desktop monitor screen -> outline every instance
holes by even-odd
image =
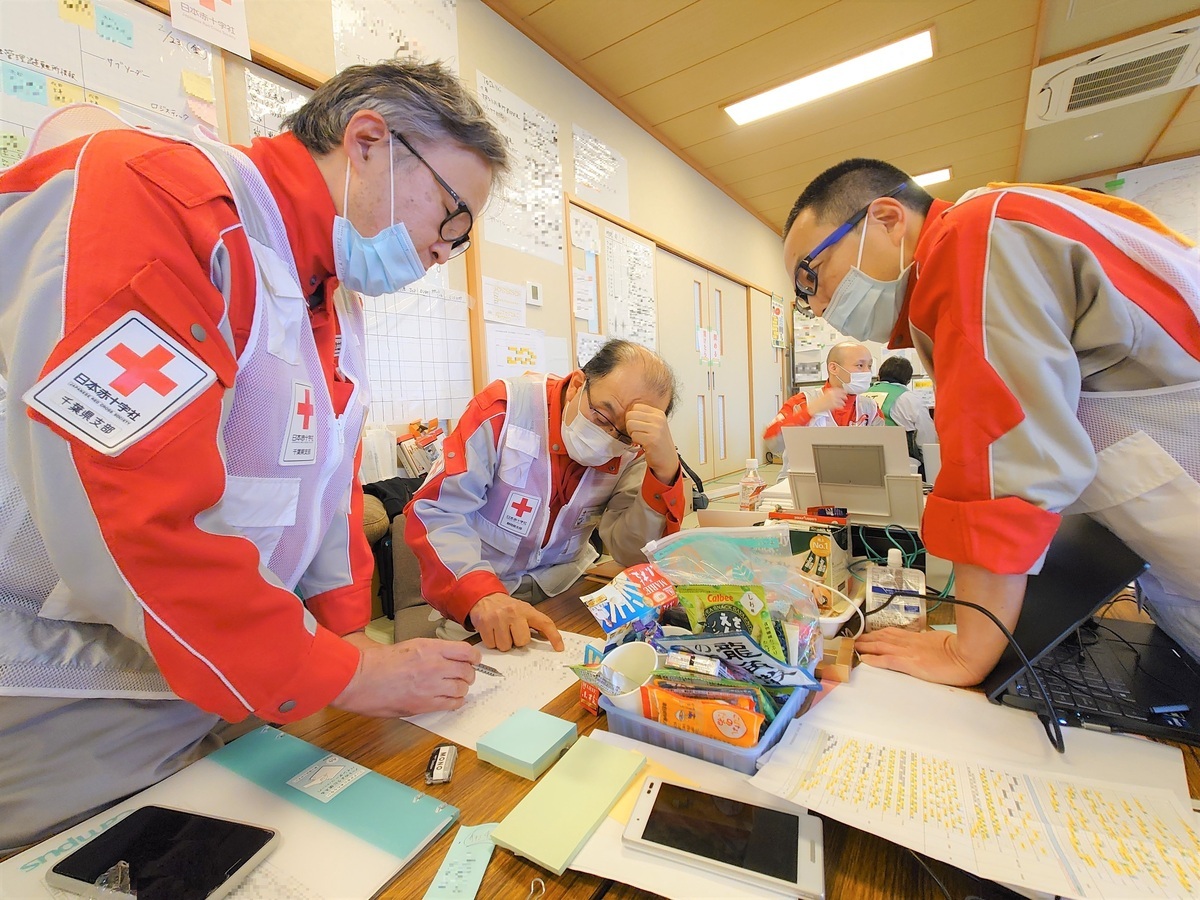
[[[911,472],[905,429],[896,427],[787,427],[782,430],[788,463],[787,475],[796,509],[832,505],[846,508],[853,522],[882,525],[895,523],[912,530],[919,529],[923,500],[921,477]]]

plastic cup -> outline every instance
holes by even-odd
[[[614,683],[624,691],[614,696],[610,695],[609,700],[616,706],[626,711],[641,715],[642,711],[640,688],[649,681],[651,675],[658,666],[658,653],[647,643],[639,641],[623,644],[613,649],[603,658],[602,668],[607,670]]]

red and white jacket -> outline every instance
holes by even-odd
[[[1196,251],[1138,206],[1092,193],[1014,185],[971,192],[954,205],[936,200],[925,221],[915,253],[916,266],[891,346],[915,346],[937,383],[942,469],[923,516],[923,537],[932,554],[1007,574],[1037,572],[1062,512],[1086,512],[1101,520],[1151,562],[1151,571],[1173,592],[1197,598],[1200,581],[1200,453],[1196,436],[1200,402],[1200,267]]]
[[[446,438],[441,459],[407,508],[405,538],[419,561],[423,598],[443,614],[462,624],[478,600],[492,593],[510,593],[527,573],[551,597],[572,585],[597,556],[587,539],[598,526],[607,551],[623,566],[645,561],[640,550],[647,542],[676,532],[691,507],[691,485],[682,469],[673,485],[662,484],[649,469],[643,455],[618,457],[599,467],[584,467],[570,458],[560,437],[567,379],[526,377],[511,383],[496,381],[472,399],[454,431]],[[523,520],[531,516],[532,528]]]
[[[236,192],[197,145],[131,130],[111,130],[68,142],[0,173],[0,238],[6,246],[0,288],[0,346],[9,455],[2,473],[29,510],[22,521],[6,503],[8,544],[0,577],[0,693],[46,696],[178,696],[234,722],[252,714],[277,722],[296,720],[325,706],[345,688],[357,668],[359,652],[338,636],[360,628],[369,620],[371,558],[362,529],[361,496],[353,477],[366,397],[360,358],[361,312],[354,297],[333,298],[332,199],[310,155],[292,135],[256,140],[245,152],[277,206],[275,240],[241,220],[234,199],[252,185],[240,182]],[[86,351],[115,322],[129,314],[155,327],[215,375],[214,381],[117,454],[101,452],[23,397],[58,367]],[[248,232],[276,253],[253,252]]]

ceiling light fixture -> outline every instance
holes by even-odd
[[[912,176],[915,183],[922,187],[926,187],[948,181],[953,177],[951,166],[922,174]]]
[[[933,54],[931,29],[896,42],[725,107],[725,110],[739,126],[867,82],[931,58]]]

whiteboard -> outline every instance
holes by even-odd
[[[1116,189],[1118,195],[1147,208],[1171,228],[1195,241],[1200,240],[1200,158],[1188,158],[1145,167],[1120,174],[1119,178],[1124,180]]]
[[[192,136],[198,126],[214,134],[218,120],[213,75],[213,52],[210,45],[171,28],[169,18],[130,0],[40,0],[9,4],[0,19],[0,167],[18,161],[38,123],[57,108],[76,102],[94,102],[117,113],[129,122],[163,132]]]

